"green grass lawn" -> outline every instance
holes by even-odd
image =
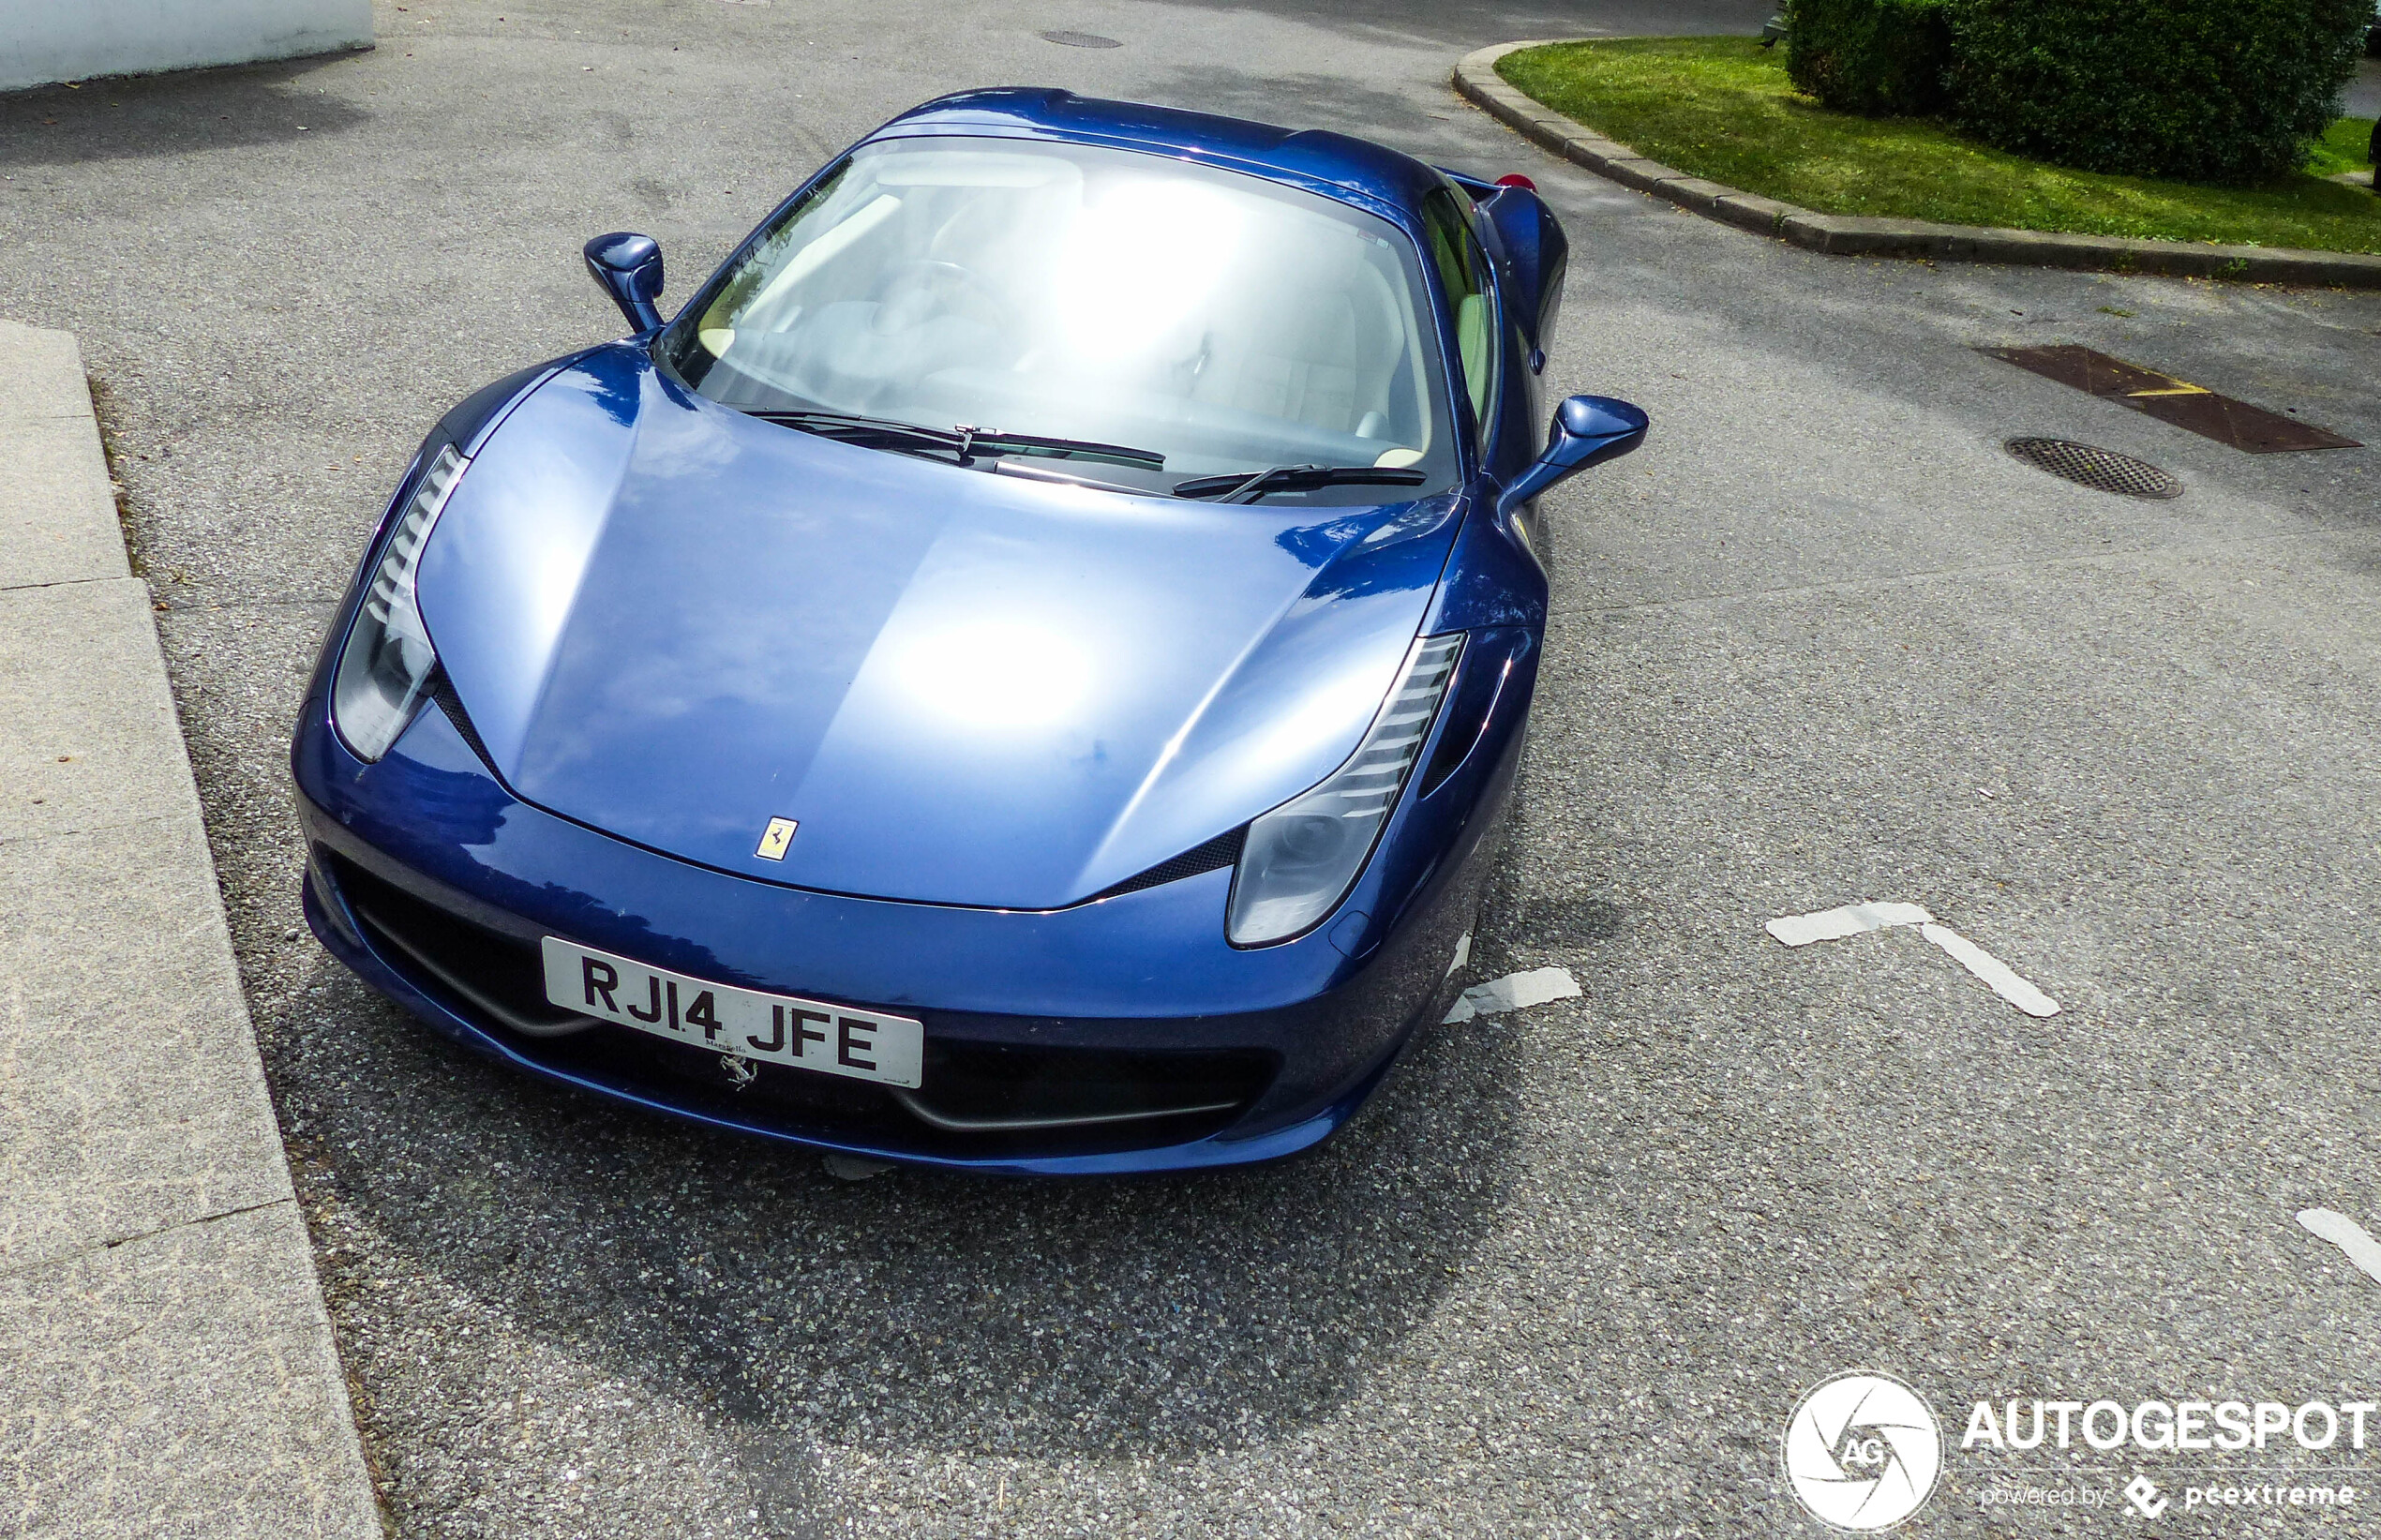
[[[1695,174],[1823,213],[1919,218],[1953,223],[2126,236],[2381,253],[2381,200],[2369,189],[2327,181],[2328,173],[2361,168],[2372,119],[2343,119],[2317,143],[2313,169],[2265,187],[2237,188],[2097,174],[2056,167],[1982,145],[1930,119],[1868,119],[1832,112],[1791,91],[1781,49],[1764,52],[1753,38],[1640,38],[1560,44],[1507,54],[1496,67],[1504,78],[1542,103],[1656,160]]]
[[[2349,117],[2337,120],[2313,146],[2314,157],[2308,170],[2318,176],[2372,169],[2368,155],[2374,124],[2372,119]]]

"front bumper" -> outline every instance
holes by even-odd
[[[350,968],[452,1039],[540,1076],[697,1122],[873,1158],[990,1172],[1084,1174],[1173,1170],[1274,1159],[1320,1142],[1355,1113],[1417,1024],[1444,1009],[1456,938],[1470,925],[1520,746],[1526,689],[1452,774],[1399,811],[1376,860],[1332,922],[1300,940],[1250,951],[1229,947],[1220,924],[1231,872],[1214,872],[1071,909],[1039,912],[973,909],[822,894],[715,871],[627,844],[517,800],[487,768],[442,709],[431,707],[378,765],[356,762],[330,729],[318,695],[305,707],[292,755],[308,851],[305,910],[317,937]],[[742,1086],[715,1055],[605,1024],[563,1036],[540,1035],[564,1021],[534,980],[534,947],[546,934],[721,981],[916,1016],[927,1024],[928,1069],[919,1105],[871,1084],[768,1066]]]

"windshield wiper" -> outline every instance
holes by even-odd
[[[1078,471],[1065,470],[1048,463],[1044,456],[998,458],[985,467],[995,474],[1052,484],[1082,486],[1099,490],[1142,497],[1154,495],[1157,488],[1131,486],[1101,479]]]
[[[1190,478],[1176,484],[1171,491],[1178,497],[1233,501],[1250,501],[1274,491],[1301,490],[1335,485],[1421,486],[1428,478],[1422,471],[1400,467],[1355,466],[1329,467],[1308,464],[1278,466],[1261,471]]]
[[[887,441],[948,451],[965,462],[979,456],[1026,456],[1092,461],[1161,470],[1165,456],[1156,452],[1088,441],[1003,432],[963,426],[945,430],[892,419],[816,411],[751,410],[750,414],[764,420],[838,438]]]
[[[751,415],[771,422],[835,437],[891,439],[956,452],[962,441],[960,433],[896,420],[819,411],[743,409]]]
[[[963,457],[974,452],[987,451],[996,455],[1011,454],[1089,460],[1161,470],[1165,460],[1161,453],[1088,441],[1034,435],[1008,433],[962,426],[956,430],[961,437]]]

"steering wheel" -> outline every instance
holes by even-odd
[[[961,302],[971,300],[988,324],[1004,328],[1012,326],[1016,318],[1012,306],[980,275],[953,262],[917,258],[893,266],[880,278],[870,296],[878,307],[870,327],[879,335],[907,331],[941,314],[961,312]]]

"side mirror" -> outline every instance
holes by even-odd
[[[1576,395],[1561,402],[1552,417],[1549,443],[1539,457],[1508,486],[1498,501],[1499,513],[1508,515],[1578,471],[1633,452],[1644,440],[1650,421],[1647,413],[1631,403],[1610,397]]]
[[[664,288],[664,262],[659,246],[652,238],[639,233],[616,232],[601,235],[588,242],[582,250],[587,268],[599,286],[614,300],[637,333],[651,331],[663,323],[656,303]]]

